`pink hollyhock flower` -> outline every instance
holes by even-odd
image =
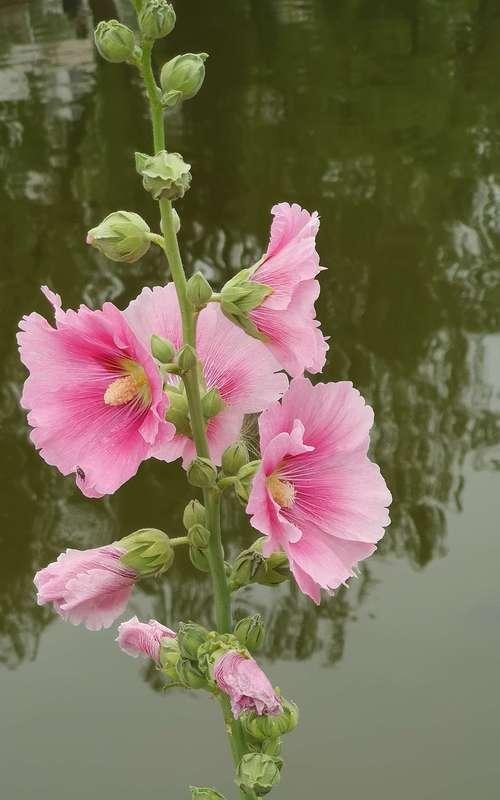
[[[288,380],[284,374],[275,371],[281,368],[274,358],[259,341],[251,338],[225,318],[218,306],[211,304],[200,312],[198,320],[196,348],[203,370],[203,377],[207,389],[217,388],[225,404],[225,408],[208,422],[207,435],[212,460],[217,464],[221,463],[222,453],[239,435],[245,414],[260,412],[281,396],[288,386]],[[153,334],[169,339],[177,349],[182,345],[182,330],[179,306],[173,282],[163,287],[145,288],[124,312],[131,327],[142,342],[147,344]],[[169,462],[181,457],[185,467],[195,458],[195,448],[192,439],[177,433],[172,440],[159,442],[152,450],[152,455]]]
[[[114,492],[136,473],[141,462],[148,457],[152,446],[173,436],[175,428],[163,419],[168,400],[162,390],[162,381],[155,362],[146,346],[139,341],[122,313],[112,303],[106,303],[101,311],[93,311],[82,305],[77,311],[61,309],[61,298],[45,287],[41,289],[55,309],[55,328],[36,312],[21,319],[18,340],[21,359],[30,372],[24,386],[21,403],[28,412],[28,422],[32,426],[31,439],[46,462],[56,467],[65,475],[75,472],[77,485],[87,497],[97,497]]]
[[[301,590],[319,604],[321,587],[332,591],[354,574],[353,566],[373,553],[390,520],[387,509],[392,498],[378,467],[368,459],[369,432],[373,422],[373,412],[350,382],[313,385],[306,378],[295,378],[281,401],[264,411],[259,420],[262,462],[254,479],[247,510],[251,517],[251,524],[268,537],[263,547],[264,556],[282,548],[288,556],[291,570]]]
[[[271,287],[273,291],[260,306],[249,313],[250,318],[266,339],[265,344],[291,376],[301,375],[305,371],[316,373],[321,371],[324,365],[328,346],[319,328],[314,306],[319,294],[319,284],[315,277],[321,269],[315,243],[316,236],[319,228],[319,217],[316,211],[311,214],[296,204],[281,203],[272,207],[273,221],[268,249],[251,280]]]
[[[41,605],[52,603],[57,613],[64,619],[76,625],[83,622],[88,630],[96,630],[109,627],[124,610],[131,594],[136,578],[136,572],[122,565],[120,558],[125,551],[114,543],[113,545],[81,551],[69,549],[60,555],[57,560],[35,574],[34,582],[38,590],[37,603]]]
[[[120,624],[118,631],[118,636],[116,640],[121,650],[133,657],[144,655],[159,664],[161,642],[165,638],[176,638],[175,632],[153,619],[146,623],[140,622],[136,616]]]
[[[248,710],[254,711],[259,715],[277,715],[283,712],[282,706],[269,680],[254,659],[246,658],[236,651],[229,651],[217,660],[214,667],[214,678],[219,688],[230,698],[233,715],[237,720],[243,711]]]

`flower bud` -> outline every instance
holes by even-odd
[[[199,310],[205,307],[212,297],[212,288],[201,272],[196,272],[187,282],[187,297],[194,309]]]
[[[207,787],[203,788],[199,787],[192,787],[191,785],[190,789],[192,794],[192,800],[225,800],[224,796],[215,790]]]
[[[106,60],[113,63],[119,63],[132,60],[136,48],[135,37],[133,31],[116,20],[112,19],[107,21],[101,21],[96,28],[94,35],[96,47],[101,56]]]
[[[169,400],[169,405],[165,414],[165,419],[170,422],[175,426],[177,432],[182,435],[191,436],[191,428],[189,416],[189,409],[187,399],[184,393],[172,390],[167,387],[165,390]]]
[[[264,739],[260,744],[260,752],[273,756],[280,756],[281,752],[281,739]]]
[[[226,448],[222,456],[222,468],[225,475],[232,476],[237,475],[241,468],[249,462],[249,456],[247,446],[240,440]]]
[[[262,568],[264,564],[264,559],[262,555],[255,551],[249,549],[242,552],[236,559],[233,564],[230,579],[231,588],[235,589],[240,588],[254,581],[257,574]]]
[[[110,214],[97,226],[91,229],[87,235],[87,242],[113,261],[131,263],[136,262],[149,250],[151,243],[149,238],[150,228],[140,216],[133,212],[119,211]]]
[[[180,623],[178,628],[177,639],[181,655],[185,658],[196,661],[198,657],[198,648],[208,640],[208,631],[202,626],[196,623],[190,622],[187,623]]]
[[[150,341],[151,351],[154,358],[158,361],[163,364],[171,363],[175,357],[175,349],[172,343],[168,340],[160,336],[153,334]]]
[[[164,37],[171,33],[174,28],[176,20],[176,15],[173,6],[165,0],[146,0],[138,15],[138,21],[141,32],[146,39],[159,39]]]
[[[262,796],[268,793],[280,780],[280,767],[282,762],[276,757],[261,753],[247,753],[242,758],[237,769],[237,783],[241,788],[253,790],[257,796]]]
[[[218,415],[225,407],[225,403],[221,396],[217,387],[213,387],[202,396],[201,401],[203,414],[206,420],[208,420]]]
[[[234,634],[242,646],[251,651],[259,649],[263,642],[265,637],[265,631],[263,621],[260,613],[243,619],[236,624],[234,630]]]
[[[171,680],[176,681],[178,677],[176,666],[180,656],[179,645],[178,647],[177,639],[165,638],[161,641],[159,661],[161,669]]]
[[[135,154],[137,172],[142,176],[144,189],[151,193],[155,200],[168,199],[172,201],[182,198],[189,188],[191,181],[190,165],[185,162],[179,153],[171,153],[164,150],[153,156],[140,153]]]
[[[190,659],[181,657],[177,663],[177,675],[180,681],[186,686],[192,689],[198,689],[206,686],[206,679]]]
[[[189,549],[189,556],[192,563],[195,568],[201,571],[206,573],[210,572],[210,568],[207,556],[206,549],[191,546]]]
[[[202,86],[205,76],[205,62],[208,57],[206,53],[195,54],[189,53],[174,57],[163,66],[160,77],[160,82],[163,93],[163,100],[166,105],[174,105],[194,97]]]
[[[215,482],[217,478],[217,470],[209,458],[197,457],[191,462],[187,470],[187,477],[189,482],[193,485],[200,488],[204,488],[212,486]]]
[[[298,708],[295,703],[280,698],[283,711],[277,715],[259,715],[252,711],[247,711],[242,714],[240,718],[244,729],[248,735],[260,741],[277,739],[282,736],[294,730],[298,723]]]
[[[249,312],[261,305],[264,300],[273,292],[272,288],[264,284],[260,284],[249,280],[255,270],[249,269],[243,269],[222,287],[220,305],[223,313],[232,322],[240,327],[249,335],[258,339],[263,339],[262,335],[249,317]]]
[[[197,499],[192,499],[187,505],[183,514],[183,525],[187,531],[195,525],[206,525],[206,512],[204,507]]]
[[[190,546],[201,549],[207,548],[210,540],[210,531],[204,526],[200,524],[195,524],[188,530],[188,539]]]
[[[196,352],[192,346],[188,344],[186,344],[179,350],[177,359],[177,363],[179,367],[181,374],[184,374],[197,365],[197,359]]]
[[[135,570],[140,577],[146,577],[163,573],[172,565],[174,558],[174,550],[166,533],[157,529],[148,528],[138,530],[120,540],[119,544],[126,552],[119,558],[123,564],[130,568]]]
[[[264,560],[263,568],[258,571],[255,579],[258,584],[271,586],[277,585],[289,579],[290,573],[288,558],[284,552],[279,551],[272,554]],[[262,546],[265,539],[261,538],[254,543],[250,549],[254,550],[259,553],[262,553]]]

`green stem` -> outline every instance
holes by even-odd
[[[228,738],[230,745],[234,763],[236,770],[242,757],[248,750],[241,725],[234,717],[231,710],[229,698],[225,695],[220,694],[219,698],[224,718]],[[248,790],[245,792],[240,789],[240,797],[244,800],[257,800],[253,791]]]
[[[187,545],[189,542],[187,535],[182,537],[178,537],[169,539],[169,542],[172,547],[174,547],[182,545]]]

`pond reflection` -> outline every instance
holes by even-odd
[[[446,510],[461,507],[464,462],[470,455],[477,469],[498,469],[500,462],[500,275],[498,249],[500,235],[499,12],[496,2],[417,3],[401,0],[380,4],[357,0],[266,0],[217,3],[217,14],[201,12],[195,0],[185,0],[173,41],[176,49],[207,49],[211,54],[207,84],[197,101],[169,116],[169,139],[193,164],[193,188],[181,205],[183,254],[190,270],[200,269],[216,284],[260,255],[265,245],[271,204],[285,198],[319,210],[323,219],[319,247],[324,266],[320,312],[325,332],[332,336],[327,378],[353,380],[376,410],[373,452],[394,495],[391,526],[380,546],[380,555],[407,559],[418,570],[446,553],[453,535],[446,525]],[[148,126],[140,87],[132,70],[98,62],[90,40],[95,18],[128,14],[127,2],[0,2],[0,226],[7,253],[1,278],[0,405],[2,463],[1,467],[0,662],[11,668],[36,656],[38,641],[53,615],[34,603],[32,575],[66,547],[94,547],[148,524],[177,532],[190,492],[177,468],[152,462],[142,466],[139,476],[110,499],[89,502],[35,455],[18,402],[24,374],[15,350],[14,333],[19,317],[33,309],[48,313],[37,287],[44,282],[61,292],[66,305],[99,305],[108,298],[123,306],[143,286],[165,281],[162,260],[151,254],[141,263],[125,267],[108,262],[84,246],[84,232],[115,207],[137,210],[151,221],[152,209],[132,171],[131,152],[148,148]],[[306,659],[318,652],[324,664],[340,660],[349,627],[363,605],[369,610],[377,560],[362,565],[360,578],[317,609],[290,584],[275,592],[251,589],[241,592],[238,612],[263,611],[268,627],[266,654],[271,658]],[[209,584],[181,558],[166,582],[146,584],[136,601],[169,622],[193,617],[209,624]],[[231,553],[247,544],[251,535],[242,510],[229,504],[224,522]]]

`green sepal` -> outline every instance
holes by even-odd
[[[146,577],[163,573],[170,568],[174,559],[174,550],[166,533],[157,529],[148,528],[139,530],[119,540],[118,545],[125,550],[119,559],[124,565],[136,571],[140,577]]]
[[[205,419],[208,420],[218,415],[227,406],[221,396],[217,387],[213,387],[204,394],[201,399],[202,411]]]
[[[189,786],[192,794],[192,800],[225,800],[224,796],[212,788],[208,787],[197,787]]]

